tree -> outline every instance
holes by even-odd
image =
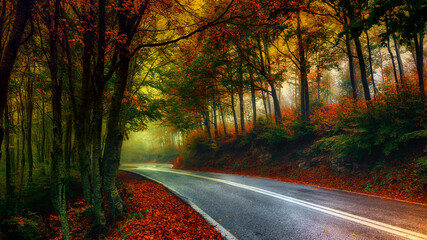
[[[360,70],[362,86],[363,86],[364,96],[366,101],[370,101],[371,99],[369,86],[367,81],[366,70],[366,66],[363,52],[360,40],[360,36],[365,29],[366,31],[366,27],[363,23],[364,17],[364,12],[368,6],[368,0],[355,1],[345,0],[339,0],[339,6],[344,15],[348,17],[349,22],[345,27],[345,31],[349,32],[355,44],[358,61]]]
[[[427,17],[423,13],[427,11],[427,5],[426,1],[408,0],[403,1],[391,0],[386,0],[384,1],[374,1],[371,9],[369,18],[367,22],[372,25],[377,24],[377,25],[382,23],[386,26],[387,30],[382,36],[384,41],[388,40],[390,36],[395,36],[395,34],[399,34],[402,39],[406,41],[408,45],[413,44],[415,47],[415,53],[416,65],[418,76],[418,85],[423,101],[425,100],[424,79],[423,73],[424,67],[423,45],[426,28],[425,29]]]
[[[18,50],[22,43],[22,38],[24,34],[25,27],[30,16],[33,3],[33,0],[18,0],[16,6],[14,17],[14,22],[10,36],[4,49],[1,55],[0,66],[0,116],[4,117],[4,111],[6,107],[7,103],[7,92],[11,73],[17,56]],[[4,136],[4,130],[3,121],[0,121],[0,145],[2,144]],[[0,158],[1,156],[1,149],[0,151]]]
[[[63,238],[66,239],[70,239],[69,227],[67,217],[67,212],[65,182],[65,176],[63,158],[62,137],[62,109],[61,105],[62,93],[62,78],[58,76],[58,51],[57,47],[58,33],[60,14],[60,0],[55,0],[53,7],[53,19],[47,18],[49,31],[49,57],[48,61],[52,84],[52,103],[53,125],[53,145],[51,169],[52,197],[53,206],[60,216]]]

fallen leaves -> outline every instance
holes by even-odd
[[[425,190],[413,187],[416,180],[413,175],[416,170],[411,164],[403,164],[393,171],[390,167],[376,170],[370,173],[362,173],[355,175],[343,173],[339,173],[330,166],[326,164],[320,164],[314,168],[307,168],[299,167],[297,163],[293,162],[281,165],[277,165],[269,167],[254,165],[249,169],[244,169],[237,171],[233,169],[221,170],[215,168],[209,167],[193,169],[187,169],[192,170],[212,172],[227,173],[246,176],[267,178],[281,181],[314,186],[317,188],[338,189],[355,192],[371,194],[377,196],[401,200],[426,204],[426,194]],[[392,181],[384,179],[384,175],[391,179],[399,177],[408,181]],[[245,161],[244,157],[232,160],[238,163]],[[371,187],[367,188],[368,184]]]
[[[118,180],[125,182],[126,189],[128,197],[124,199],[128,208],[128,213],[127,217],[116,224],[117,231],[113,232],[107,239],[125,239],[129,240],[136,239],[222,239],[220,234],[197,213],[191,208],[169,192],[161,185],[145,180],[141,180],[141,177],[135,174],[124,172],[119,172]]]
[[[161,240],[172,239],[222,239],[220,234],[214,227],[210,225],[197,213],[190,207],[166,190],[163,186],[147,180],[136,174],[120,171],[117,180],[120,192],[127,207],[127,215],[121,220],[111,226],[105,239],[110,240],[124,239],[128,240],[139,239],[157,239]],[[81,198],[75,202],[69,204],[68,214],[72,239],[84,239],[86,233],[89,229],[90,225],[85,212],[87,208]],[[51,214],[47,221],[51,234],[48,239],[62,239],[62,233],[58,216]]]

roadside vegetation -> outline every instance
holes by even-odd
[[[82,222],[90,228],[83,237],[98,239],[131,214],[131,208],[119,193],[117,178],[122,155],[129,161],[176,161],[176,167],[223,170],[276,177],[287,177],[316,184],[367,191],[425,203],[426,179],[426,155],[425,42],[427,2],[419,0],[159,0],[1,0],[0,8],[0,228],[14,239],[48,238],[51,234],[66,240],[77,238],[83,232],[75,233]],[[132,133],[153,130],[153,126],[158,127],[156,141],[142,138],[143,145],[132,141]],[[52,213],[60,223],[61,234],[46,221]],[[156,196],[157,187],[144,195]]]
[[[222,239],[220,232],[210,225],[194,210],[168,191],[162,186],[145,179],[137,174],[122,171],[118,173],[117,184],[120,194],[128,207],[127,213],[120,221],[110,224],[109,229],[102,233],[100,239],[110,240],[121,239],[213,239]],[[0,239],[11,239],[15,240],[26,239],[41,239],[48,240],[61,239],[62,231],[59,216],[54,212],[50,202],[47,181],[41,181],[30,189],[18,191],[23,195],[18,196],[19,201],[15,203],[16,209],[6,209],[1,205],[0,219],[2,219],[0,227]],[[88,208],[85,203],[81,190],[81,183],[76,176],[68,179],[68,183],[73,189],[66,193],[71,202],[68,206],[67,213],[70,224],[70,235],[72,239],[89,239],[90,221],[87,214]]]
[[[210,139],[206,134],[200,131],[194,131],[187,139],[185,147],[182,151],[182,156],[175,159],[174,167],[179,168],[227,172],[273,178],[281,180],[307,184],[323,187],[361,192],[405,200],[426,203],[427,171],[426,145],[427,141],[427,133],[424,104],[419,96],[409,87],[397,91],[390,86],[383,86],[385,93],[379,95],[367,105],[364,101],[356,101],[346,98],[341,99],[339,103],[320,105],[313,109],[311,120],[303,123],[294,120],[298,118],[298,109],[282,110],[283,124],[278,126],[265,119],[259,119],[255,126],[249,126],[249,131],[241,135],[221,136],[215,140]]]

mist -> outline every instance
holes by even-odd
[[[178,148],[175,142],[175,135],[174,131],[156,124],[150,124],[146,130],[139,132],[131,132],[123,143],[123,146],[121,156],[121,163],[156,162],[164,163],[171,162],[178,156]]]

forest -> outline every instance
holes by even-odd
[[[412,201],[425,202],[427,181],[427,133],[425,87],[426,69],[425,44],[427,2],[422,0],[81,0],[0,0],[0,199],[1,237],[7,237],[4,232],[21,221],[31,222],[41,202],[57,214],[63,239],[75,239],[69,214],[69,203],[77,191],[81,192],[90,228],[84,237],[97,239],[111,226],[129,213],[117,180],[122,154],[127,162],[174,162],[175,168],[239,172],[250,174],[289,178],[293,181],[323,181],[328,187],[353,186],[364,179],[358,190],[382,194]],[[31,229],[17,229],[15,233],[24,239],[38,239],[41,235],[34,234],[37,223]],[[137,143],[131,141],[142,131],[153,133]],[[144,152],[133,155],[132,150]]]

